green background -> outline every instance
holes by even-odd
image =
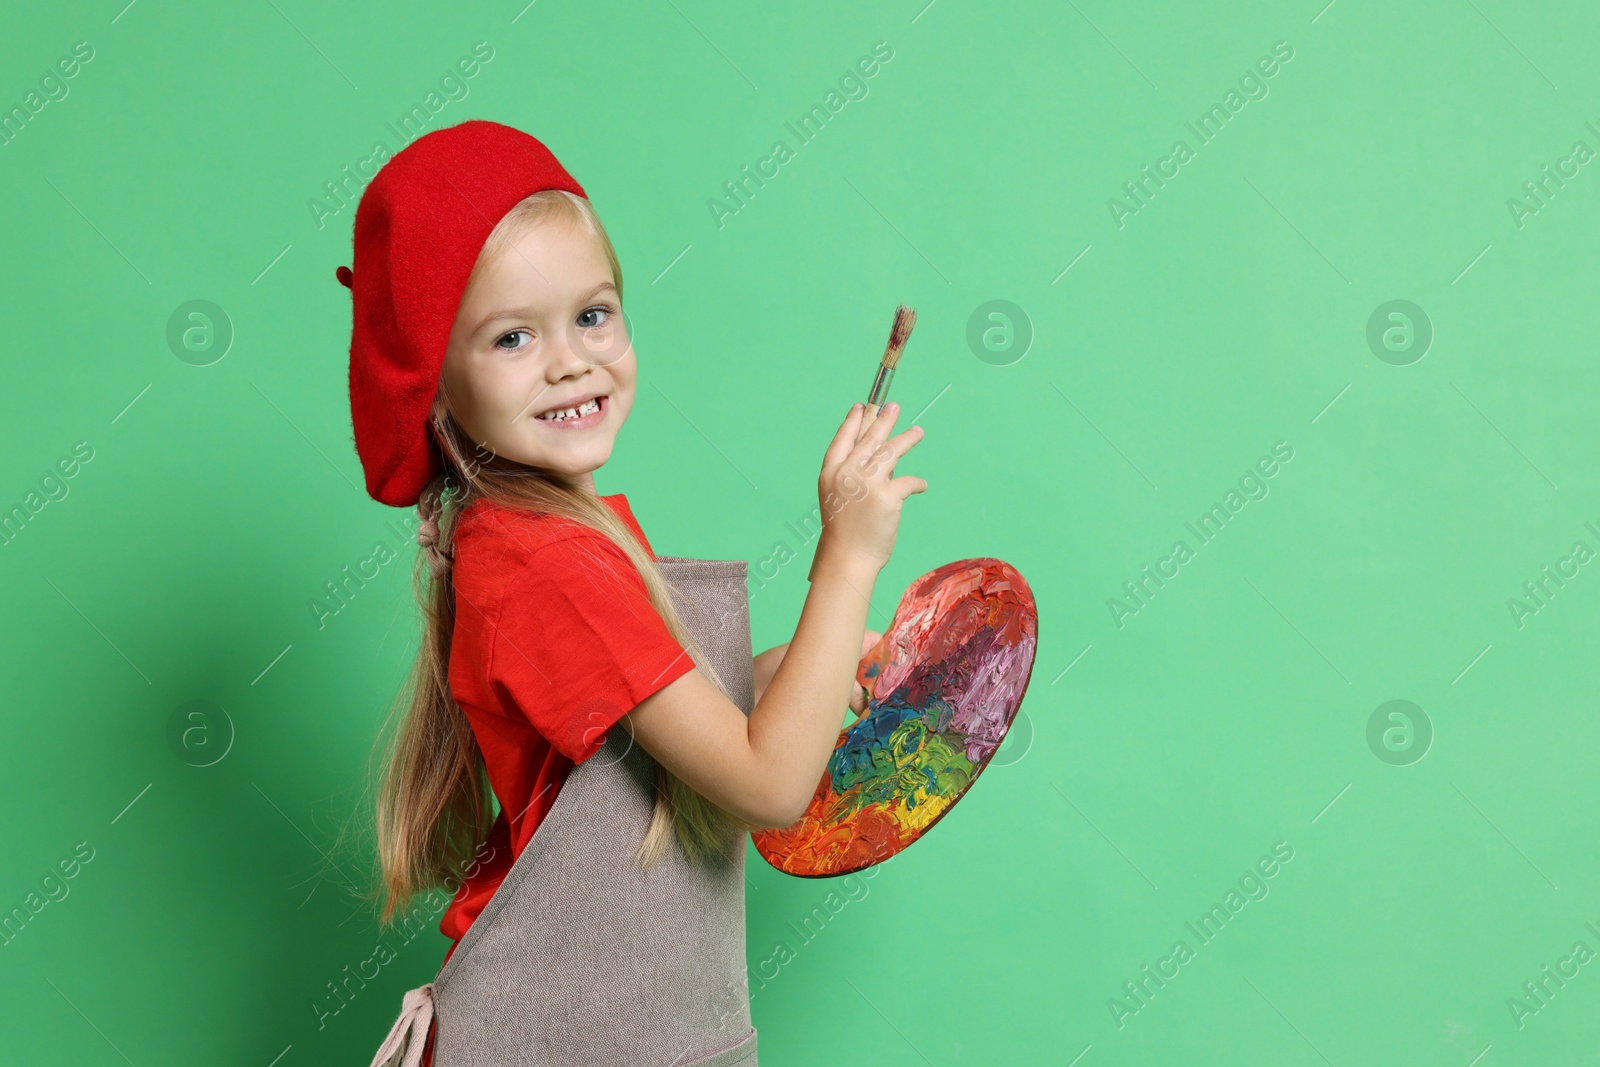
[[[94,856],[0,951],[7,1063],[366,1064],[408,989],[430,980],[447,946],[433,921],[340,1013],[317,1023],[326,984],[371,955],[380,931],[346,887],[371,854],[347,835],[373,733],[417,649],[409,514],[368,500],[351,440],[346,386],[352,205],[319,226],[307,202],[360,159],[479,40],[495,52],[431,126],[490,117],[541,137],[586,187],[619,249],[640,363],[639,401],[599,489],[626,494],[659,553],[759,561],[784,540],[800,554],[752,594],[757,649],[793,634],[811,551],[787,527],[811,511],[821,453],[849,402],[863,397],[899,301],[920,315],[893,393],[928,435],[899,468],[931,483],[910,501],[870,619],[879,630],[914,577],[963,556],[1002,557],[1029,579],[1043,619],[1025,710],[979,789],[803,945],[790,927],[823,902],[829,883],[782,877],[749,852],[748,941],[752,969],[782,940],[796,952],[752,1000],[763,1064],[1540,1064],[1577,1062],[1600,1042],[1600,963],[1590,961],[1521,1023],[1507,1002],[1600,928],[1595,640],[1600,578],[1588,564],[1520,625],[1507,602],[1600,528],[1595,346],[1600,163],[1589,162],[1520,224],[1506,202],[1584,143],[1600,150],[1600,17],[1590,5],[1517,6],[1504,0],[1302,3],[752,5],[690,0],[629,4],[202,5],[110,2],[11,9],[0,34],[0,106],[17,105],[79,40],[95,55],[1,152],[7,357],[0,507],[23,505],[81,440],[94,455],[5,547],[4,908],[19,907],[80,841]],[[1121,627],[1109,605],[1282,440],[1294,458]],[[202,768],[178,759],[168,724],[195,699],[225,710],[226,756]],[[1209,945],[1186,930],[1280,841],[1294,854]],[[179,359],[167,322],[189,300],[215,302],[234,334],[226,354]],[[1208,145],[1186,129],[1282,40],[1294,53]],[[894,53],[808,145],[787,130],[881,41]],[[1397,298],[1420,306],[1434,334],[1425,355],[1368,346],[1368,318]],[[1368,719],[1390,699],[1420,706],[1434,735],[1426,750],[1368,746]],[[381,542],[403,553],[321,629],[309,604]],[[1182,138],[1194,157],[1119,228],[1107,201]],[[782,138],[795,156],[720,227],[707,203]],[[1120,1027],[1110,1000],[1184,939],[1195,955]],[[1008,324],[981,310],[996,299],[1017,306]]]

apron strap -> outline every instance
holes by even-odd
[[[400,1014],[374,1058],[371,1067],[416,1067],[420,1064],[434,1012],[433,985],[430,983],[405,993]]]

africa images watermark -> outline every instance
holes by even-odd
[[[70,93],[69,82],[97,55],[92,45],[85,39],[73,44],[71,56],[63,56],[56,61],[54,70],[48,69],[38,80],[38,90],[29,89],[19,102],[7,108],[0,104],[0,146],[8,146],[50,103],[64,101]]]
[[[1539,213],[1569,181],[1577,177],[1581,167],[1596,157],[1596,152],[1584,140],[1575,140],[1567,155],[1557,160],[1554,172],[1548,163],[1541,165],[1541,173],[1522,183],[1521,196],[1507,198],[1506,206],[1518,230],[1523,229],[1528,218]],[[1593,121],[1586,121],[1585,126],[1595,137],[1600,137],[1600,127]]]
[[[1507,998],[1506,1005],[1519,1030],[1524,1029],[1528,1019],[1539,1014],[1566,985],[1567,981],[1577,978],[1583,965],[1596,958],[1596,952],[1584,940],[1578,940],[1573,945],[1568,955],[1557,960],[1553,971],[1549,963],[1542,965],[1539,976],[1523,983],[1520,996]],[[1600,928],[1593,922],[1585,922],[1585,928],[1593,935],[1600,939]]]
[[[384,567],[400,557],[400,547],[393,547],[384,540],[377,540],[368,555],[355,561],[353,573],[349,562],[342,566],[337,581],[330,579],[323,583],[325,595],[307,599],[307,605],[320,630],[327,628],[327,620],[340,614],[366,585],[380,576]],[[404,521],[410,525],[402,525],[401,517],[389,517],[385,522],[385,527],[398,541],[400,546],[414,545],[419,518],[414,510],[404,516]]]
[[[749,163],[743,166],[739,177],[724,182],[722,188],[728,202],[714,196],[707,199],[707,207],[718,230],[724,229],[727,218],[738,214],[769,181],[777,177],[782,167],[796,158],[798,148],[806,146],[820,134],[830,120],[841,112],[849,102],[864,100],[870,92],[868,83],[895,55],[894,48],[882,39],[874,43],[871,55],[862,57],[837,80],[838,89],[830,88],[820,103],[815,103],[794,122],[786,122],[785,127],[795,137],[796,145],[792,149],[785,138],[774,142],[767,156],[757,161],[753,173]]]
[[[7,507],[0,503],[0,547],[8,546],[34,518],[40,514],[48,504],[65,499],[70,491],[69,483],[97,453],[87,440],[80,440],[74,443],[70,454],[61,456],[56,462],[54,469],[48,469],[38,479],[38,491],[30,487],[19,502]]]
[[[396,142],[392,149],[386,139],[375,140],[367,157],[357,160],[354,173],[349,164],[342,165],[338,175],[322,184],[322,197],[309,197],[306,204],[312,219],[318,229],[324,229],[327,221],[359,202],[363,189],[393,155],[425,132],[439,113],[450,103],[463,101],[470,93],[469,80],[495,57],[495,50],[488,42],[480,40],[472,45],[471,55],[461,57],[439,77],[437,89],[429,86],[420,103],[414,103],[394,121],[384,124]]]
[[[343,966],[341,979],[326,981],[329,996],[310,1005],[319,1022],[318,1030],[326,1029],[328,1019],[341,1013],[368,983],[377,979],[383,967],[398,958],[398,952],[434,923],[450,903],[494,856],[497,850],[486,841],[478,846],[471,858],[461,865],[465,876],[447,875],[441,884],[408,903],[396,925],[395,932],[400,936],[395,946],[391,936],[377,942],[371,954],[356,964],[353,974],[350,963]]]
[[[870,846],[874,860],[868,866],[839,878],[834,889],[829,890],[819,905],[815,904],[796,921],[788,921],[784,924],[793,935],[793,945],[787,940],[776,941],[771,951],[753,969],[747,966],[742,977],[728,980],[714,995],[713,1007],[720,1019],[719,1029],[726,1027],[730,1018],[739,1019],[758,993],[778,977],[783,967],[797,959],[799,951],[820,936],[832,919],[836,917],[851,903],[864,901],[870,893],[869,880],[876,878],[882,869],[899,856],[902,852],[885,855],[888,846],[882,841],[873,841]]]
[[[1125,219],[1139,213],[1168,182],[1180,175],[1182,166],[1194,160],[1198,148],[1209,144],[1248,102],[1263,100],[1269,93],[1269,80],[1294,58],[1295,51],[1287,41],[1279,40],[1272,45],[1271,55],[1263,55],[1238,80],[1238,88],[1229,88],[1220,104],[1215,103],[1195,120],[1184,124],[1197,140],[1193,149],[1185,138],[1176,140],[1166,156],[1157,160],[1154,167],[1145,163],[1138,175],[1123,184],[1122,191],[1126,198],[1110,197],[1106,203],[1112,221],[1119,230],[1125,228]]]
[[[860,458],[855,465],[861,476],[854,471],[846,471],[841,480],[845,494],[831,491],[806,513],[785,524],[786,530],[793,535],[801,549],[819,538],[827,521],[848,502],[858,501],[866,495],[867,486],[863,478],[874,473],[883,462],[893,459],[891,451],[886,441],[870,453]],[[785,566],[800,557],[798,551],[783,539],[777,539],[766,555],[750,566],[747,578],[751,598],[774,581]]]
[[[1237,887],[1230,887],[1219,903],[1215,903],[1195,920],[1184,924],[1194,938],[1197,946],[1192,948],[1186,939],[1176,940],[1167,956],[1157,960],[1153,970],[1150,964],[1141,965],[1139,976],[1123,983],[1123,997],[1114,996],[1107,999],[1107,1006],[1118,1029],[1123,1029],[1127,1019],[1147,1008],[1157,992],[1181,973],[1181,968],[1197,958],[1197,948],[1210,944],[1249,902],[1265,900],[1270,892],[1269,881],[1295,856],[1295,850],[1286,840],[1273,843],[1271,855],[1263,855],[1237,880]]]
[[[1545,563],[1537,576],[1524,582],[1519,596],[1507,598],[1507,604],[1512,620],[1520,631],[1524,628],[1528,619],[1540,613],[1566,584],[1581,573],[1581,567],[1596,558],[1596,551],[1581,539],[1574,542],[1568,554],[1555,560],[1554,567]],[[1600,529],[1591,521],[1586,521],[1583,527],[1600,540]]]
[[[400,557],[402,549],[416,544],[416,536],[420,523],[420,517],[415,508],[385,520],[384,527],[400,543],[394,546],[386,540],[377,540],[368,554],[356,561],[354,569],[347,563],[342,566],[338,580],[326,580],[323,584],[324,594],[307,600],[307,605],[319,631],[326,628],[328,619],[339,615],[369,583],[381,576],[384,567]],[[474,445],[472,454],[461,457],[461,467],[458,472],[469,482],[496,453],[484,445]],[[463,492],[461,480],[452,472],[445,479],[446,491],[453,495]]]
[[[1111,597],[1105,601],[1118,630],[1125,628],[1126,619],[1136,615],[1149,605],[1156,593],[1181,572],[1181,567],[1196,558],[1197,549],[1208,544],[1219,534],[1226,523],[1250,502],[1264,500],[1270,493],[1269,481],[1294,457],[1294,449],[1286,440],[1274,442],[1271,456],[1264,455],[1238,479],[1237,488],[1229,487],[1220,502],[1214,504],[1194,521],[1184,523],[1197,542],[1193,548],[1183,537],[1176,540],[1166,556],[1157,561],[1153,571],[1149,564],[1142,565],[1141,574],[1123,583],[1125,598]]]
[[[0,914],[0,946],[9,946],[25,927],[37,917],[50,903],[64,901],[70,892],[69,882],[78,875],[83,867],[95,858],[96,851],[86,839],[75,844],[72,854],[61,859],[39,879],[39,891],[29,890],[20,905],[14,905]]]

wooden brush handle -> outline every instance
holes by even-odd
[[[867,433],[875,422],[881,410],[881,405],[868,403],[864,407],[863,419],[856,438],[858,443]]]

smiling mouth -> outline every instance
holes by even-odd
[[[608,408],[609,396],[599,396],[572,407],[551,410],[535,417],[535,420],[554,429],[566,431],[586,429],[602,421]]]

